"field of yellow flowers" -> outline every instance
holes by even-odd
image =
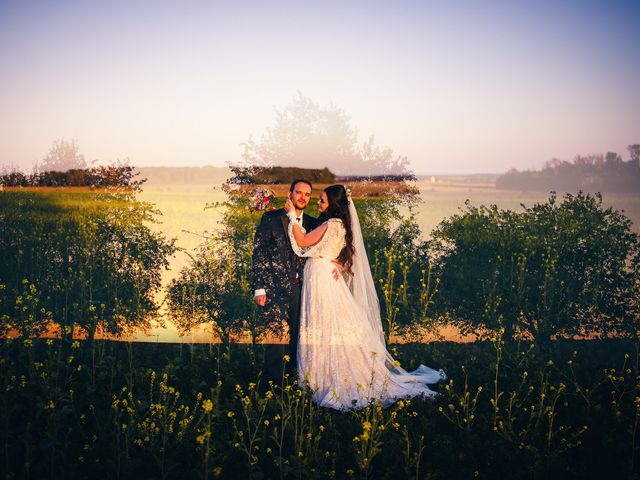
[[[442,367],[451,379],[437,387],[442,394],[436,401],[417,399],[401,401],[385,409],[375,403],[364,409],[342,412],[319,408],[310,401],[309,392],[288,375],[262,395],[257,391],[263,347],[259,345],[153,344],[63,339],[4,339],[0,341],[0,429],[2,478],[397,478],[634,478],[638,471],[638,424],[640,417],[639,343],[630,340],[558,341],[545,353],[526,343],[506,344],[498,331],[490,341],[467,344],[442,343],[396,345],[393,353],[407,369],[422,363]]]

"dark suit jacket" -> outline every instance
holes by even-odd
[[[289,311],[296,274],[302,281],[303,268],[306,259],[298,257],[292,250],[287,231],[289,220],[283,208],[264,213],[255,235],[252,262],[252,286],[254,290],[264,288],[267,294],[267,304],[264,312],[268,323],[275,325],[283,321],[289,321]],[[303,226],[308,232],[316,227],[317,219],[303,213]]]

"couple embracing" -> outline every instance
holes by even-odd
[[[426,386],[447,378],[442,370],[437,371],[423,365],[411,373],[403,370],[387,351],[381,321],[379,304],[354,203],[343,185],[332,185],[323,191],[318,202],[320,216],[317,220],[303,212],[311,200],[312,186],[309,181],[301,179],[292,182],[285,208],[265,213],[257,229],[254,242],[252,283],[255,290],[255,301],[263,308],[267,323],[287,321],[291,338],[288,345],[267,345],[261,387],[265,389],[268,381],[278,382],[284,356],[288,355],[297,372],[299,386],[308,385],[313,393],[313,400],[320,406],[343,410],[363,407],[374,401],[387,406],[400,399],[418,396],[432,397],[437,394]]]

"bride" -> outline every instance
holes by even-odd
[[[299,256],[309,258],[305,265],[302,290],[297,366],[299,385],[308,384],[312,390],[314,401],[321,406],[342,410],[363,407],[374,401],[387,406],[400,399],[417,396],[433,397],[438,394],[427,386],[447,378],[442,370],[437,371],[423,365],[413,372],[407,372],[392,358],[386,348],[380,315],[379,304],[366,253],[356,210],[343,185],[332,185],[322,192],[318,204],[320,215],[318,227],[308,233],[296,222],[293,203],[288,199],[284,207],[290,219],[288,232],[293,250]],[[336,282],[332,272],[336,258],[342,265],[349,281],[341,277]]]

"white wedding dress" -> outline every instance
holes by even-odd
[[[297,255],[308,258],[304,268],[297,363],[299,384],[309,386],[313,393],[313,400],[320,406],[343,410],[363,407],[372,402],[379,402],[386,407],[400,399],[418,396],[433,397],[438,394],[426,386],[447,378],[442,370],[437,371],[422,365],[414,372],[407,372],[392,358],[386,348],[380,317],[379,305],[360,231],[357,215],[351,201],[352,230],[356,252],[354,259],[354,276],[349,285],[342,276],[337,281],[333,275],[333,260],[337,258],[345,244],[345,229],[340,219],[334,218],[328,220],[328,227],[322,239],[316,244],[307,248],[299,248],[292,234],[293,222],[289,224],[289,235],[292,246]]]

